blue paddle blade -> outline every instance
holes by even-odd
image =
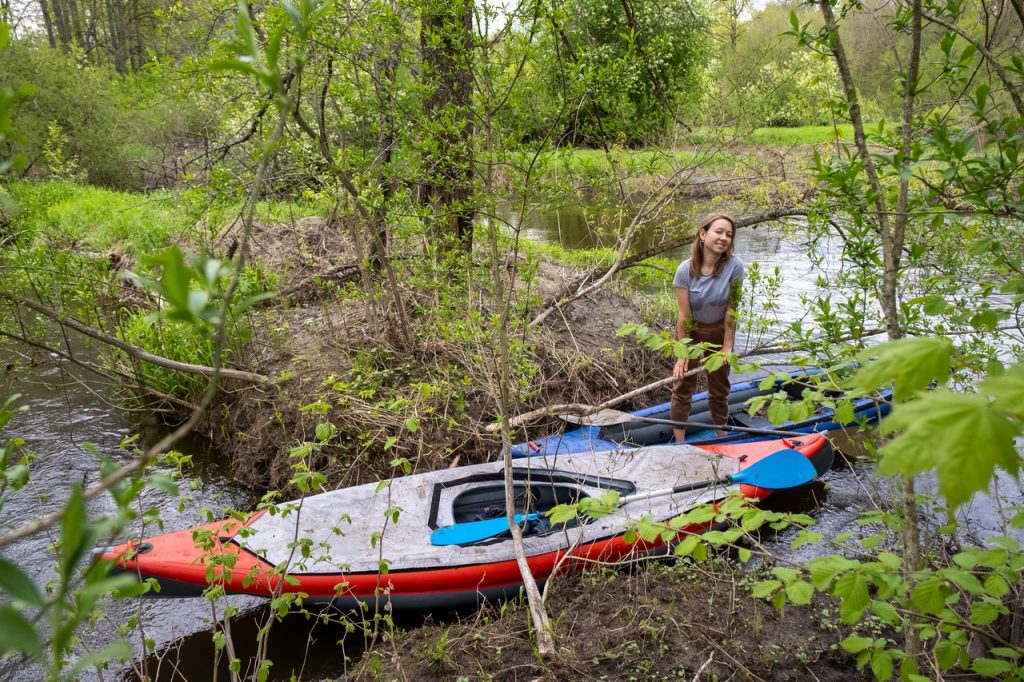
[[[509,530],[509,524],[506,515],[500,517],[471,522],[459,523],[434,530],[431,535],[431,544],[437,546],[458,545],[481,541],[488,538],[497,536]],[[529,514],[515,514],[515,520],[517,524],[527,521],[539,519],[540,515],[536,513]]]
[[[778,451],[740,471],[730,477],[733,483],[744,483],[770,489],[782,489],[796,487],[812,481],[817,475],[815,467],[805,455],[795,449],[787,449]]]

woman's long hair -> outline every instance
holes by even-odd
[[[712,223],[720,219],[725,219],[732,225],[733,236],[726,254],[717,261],[711,276],[718,277],[733,253],[735,240],[736,222],[730,215],[723,213],[712,213],[707,215],[699,226],[691,247],[691,260],[690,270],[691,278],[695,279],[701,276],[704,263],[702,232],[706,232]]]

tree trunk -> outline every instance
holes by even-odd
[[[41,13],[47,37],[48,43],[51,48],[56,48],[57,44],[55,30],[54,20],[48,0],[39,0],[40,4]]]
[[[107,0],[106,4],[109,34],[108,39],[109,48],[115,69],[119,74],[123,75],[127,73],[127,51],[125,41],[125,10],[123,0]]]
[[[829,0],[821,0],[820,5],[832,50],[842,81],[854,129],[855,142],[869,185],[875,208],[875,220],[879,230],[883,260],[883,280],[879,297],[886,324],[886,330],[890,340],[900,339],[904,334],[899,315],[898,281],[908,215],[909,172],[912,161],[913,118],[917,92],[920,60],[922,12],[920,0],[912,0],[911,45],[908,66],[904,76],[904,91],[901,134],[901,150],[902,157],[897,196],[897,205],[891,221],[885,194],[869,151],[856,88]],[[914,481],[911,476],[903,481],[902,502],[906,526],[901,534],[904,557],[904,577],[911,590],[913,586],[913,573],[920,565],[920,533]],[[913,617],[904,626],[904,649],[909,658],[918,658],[922,652],[922,644]]]
[[[472,91],[472,74],[467,61],[471,53],[473,0],[463,0],[450,4],[445,0],[429,0],[421,21],[422,79],[431,92],[425,104],[424,119],[426,176],[421,185],[421,202],[433,208],[434,231],[442,250],[460,249],[468,254],[472,247],[473,210],[470,205],[473,154],[472,149],[473,124],[470,115]]]

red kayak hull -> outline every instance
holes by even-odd
[[[496,561],[428,569],[405,569],[393,565],[386,571],[290,574],[285,579],[274,566],[232,541],[239,532],[266,512],[260,511],[243,520],[224,520],[110,548],[100,555],[113,562],[116,570],[134,573],[142,579],[155,579],[161,590],[151,596],[197,596],[211,586],[220,586],[227,592],[269,597],[282,593],[302,593],[304,601],[329,602],[342,607],[367,605],[372,609],[387,604],[392,608],[432,608],[478,602],[482,599],[513,595],[523,583],[515,560]],[[576,546],[529,556],[527,560],[534,578],[541,583],[557,571],[576,570],[594,562],[613,563],[666,550],[669,545],[688,534],[706,531],[708,526],[688,526],[669,542],[628,542],[624,533]],[[818,433],[797,439],[702,447],[725,457],[740,458],[742,469],[782,448],[795,448],[814,462],[820,471],[831,464],[832,452],[828,439]],[[740,486],[742,494],[751,499],[764,499],[773,491],[744,484]]]

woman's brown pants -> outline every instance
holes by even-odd
[[[720,426],[727,424],[728,412],[728,396],[730,389],[730,365],[726,363],[716,371],[707,373],[708,381],[708,401],[713,423]],[[691,411],[692,397],[698,388],[699,373],[673,381],[670,415],[672,421],[687,421]],[[707,343],[714,344],[714,348],[705,351],[702,357],[706,357],[720,350],[724,342],[725,328],[725,319],[717,323],[692,323],[690,338],[693,343]],[[697,366],[698,361],[690,359],[688,370]]]

